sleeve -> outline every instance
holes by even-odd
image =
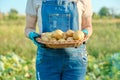
[[[92,16],[93,13],[92,10],[91,0],[82,0],[84,9],[83,13],[83,17],[88,17]]]
[[[34,0],[27,0],[26,9],[26,14],[33,16],[37,16],[37,10],[34,3]]]

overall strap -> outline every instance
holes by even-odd
[[[67,11],[67,7],[69,3],[73,2],[73,3],[77,4],[78,0],[41,0],[45,3],[46,2],[50,4],[54,3],[52,4],[56,3],[58,5],[64,5],[65,7],[65,11]]]

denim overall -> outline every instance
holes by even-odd
[[[87,57],[87,53],[85,44],[82,44],[80,47],[76,48],[67,48],[55,49],[40,47],[38,47],[36,61],[36,74],[37,80],[83,80],[85,79],[86,71]],[[54,0],[44,0],[42,3],[41,11],[42,19],[42,32],[50,32],[57,29],[61,29],[62,31],[66,31],[69,29],[71,29],[75,31],[79,29],[78,26],[78,13],[76,5],[76,3],[72,1],[63,0],[65,1],[58,0],[60,1]]]

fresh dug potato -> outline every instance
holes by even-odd
[[[65,41],[68,37],[65,31],[63,34],[63,39],[65,39]]]
[[[50,40],[52,37],[51,38],[52,32],[47,32],[42,35],[45,36]]]
[[[56,39],[61,39],[63,36],[63,31],[62,31],[58,29],[59,30],[54,31],[51,36]]]
[[[51,37],[50,42],[56,42],[57,40],[58,39],[52,38]]]
[[[82,31],[78,30],[79,31],[75,31],[73,35],[73,39],[76,40],[83,40],[84,38],[84,33]]]
[[[66,34],[68,37],[72,37],[74,33],[74,31],[72,30],[68,30],[66,33]]]
[[[54,43],[60,42],[61,43],[66,41],[70,42],[69,41],[79,40],[83,40],[84,38],[84,33],[83,32],[79,30],[74,32],[75,31],[69,30],[66,32],[64,32],[58,29],[59,30],[56,30],[52,32],[47,32],[42,34],[41,39],[43,41],[56,42]]]
[[[49,41],[48,37],[44,36],[42,36],[41,39],[43,41]]]
[[[66,41],[65,39],[59,39],[58,42],[62,43]]]
[[[74,40],[73,37],[69,37],[68,36],[67,41],[73,41]]]

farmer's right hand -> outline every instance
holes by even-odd
[[[38,42],[37,42],[36,38],[40,38],[41,36],[41,35],[35,32],[30,32],[29,35],[29,39],[33,41],[33,43],[39,47],[44,46],[44,44],[42,44]]]

